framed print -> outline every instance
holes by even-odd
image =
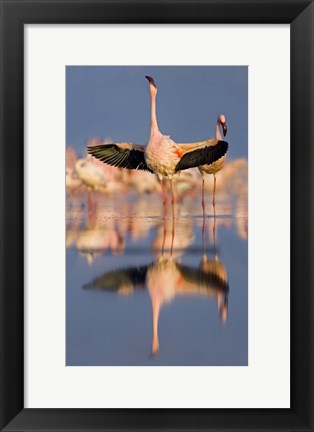
[[[313,274],[312,270],[313,170],[313,7],[312,1],[252,2],[171,2],[1,1],[2,60],[1,65],[1,342],[1,430],[171,430],[313,430]]]
[[[201,176],[197,167],[181,171],[179,175],[159,180],[168,162],[161,162],[155,167],[157,175],[151,175],[145,162],[142,170],[123,168],[115,165],[130,165],[133,157],[127,149],[122,161],[125,144],[112,145],[110,139],[100,140],[94,137],[81,144],[67,145],[66,154],[68,178],[66,213],[67,265],[66,336],[66,365],[73,366],[248,366],[247,285],[247,139],[246,135],[248,68],[237,66],[68,66],[66,72],[67,104],[67,143],[77,143],[77,118],[85,131],[84,120],[97,117],[86,100],[85,93],[96,91],[92,103],[95,108],[105,99],[110,100],[107,113],[102,109],[102,116],[108,117],[108,133],[110,137],[117,128],[123,137],[128,130],[122,131],[121,118],[125,118],[130,130],[133,101],[141,95],[141,86],[134,88],[135,82],[141,83],[146,74],[153,104],[155,93],[165,80],[178,84],[177,95],[192,89],[187,99],[193,107],[202,99],[204,103],[199,112],[206,112],[210,96],[212,106],[219,103],[231,107],[233,101],[222,101],[223,94],[230,95],[234,92],[234,114],[220,114],[210,113],[209,118],[214,117],[218,140],[208,140],[203,144],[193,143],[191,125],[172,132],[178,142],[163,137],[161,142],[168,143],[175,149],[168,156],[176,165],[181,150],[196,148],[181,160],[188,166],[193,165],[192,157],[201,157],[207,143],[210,151],[225,152],[226,141],[231,125],[226,118],[239,116],[238,138],[239,148],[233,150],[234,159],[219,158],[215,169],[222,174],[210,182],[210,173],[203,171]],[[233,277],[240,302],[234,302],[235,311],[229,315],[229,289],[228,274],[235,272],[227,256],[227,249],[237,248],[239,260],[233,266],[242,270]],[[206,323],[204,302],[215,308],[210,314],[214,319],[207,324],[214,330],[209,332],[206,325],[197,326],[197,315],[204,313],[198,323]],[[95,315],[95,306],[90,305],[93,313],[88,312],[88,299],[101,305],[99,318],[106,319],[101,324],[91,321]],[[234,243],[223,250],[221,232],[234,230],[238,233],[230,237]],[[136,321],[132,320],[143,313],[148,294],[152,318]],[[165,117],[174,119],[181,103],[178,97],[178,106],[165,113]],[[168,306],[170,314],[168,324],[163,324],[162,315]],[[108,151],[109,163],[116,151],[118,156],[112,165],[103,163]],[[147,148],[148,157],[154,157],[154,140]],[[237,223],[233,226],[229,212],[237,212]],[[124,95],[132,89],[134,93],[128,105]],[[115,127],[113,103],[119,106]],[[136,348],[140,342],[151,338],[149,345]],[[177,144],[190,135],[192,143]],[[84,154],[86,145],[90,155],[80,158],[79,153]],[[127,309],[120,316],[122,299]],[[160,127],[154,117],[152,131]],[[181,313],[183,318],[180,326],[175,324]],[[103,330],[98,333],[98,343],[95,331],[99,325]],[[201,129],[200,125],[193,131],[196,137]],[[78,308],[79,297],[85,308]],[[220,337],[225,338],[225,344],[219,344]],[[223,336],[213,336],[219,331],[224,332]],[[200,97],[207,87],[207,97]],[[197,123],[199,115],[195,116],[193,123]],[[123,321],[126,329],[120,332]],[[213,181],[216,189],[212,196]],[[76,271],[78,263],[82,273]],[[92,190],[87,192],[82,191],[86,187]],[[125,106],[125,115],[120,109]]]

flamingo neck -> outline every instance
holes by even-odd
[[[158,132],[159,130],[157,121],[156,110],[156,98],[157,94],[156,91],[152,91],[151,89],[151,133]]]
[[[219,119],[216,124],[216,139],[218,140],[222,140],[222,138],[220,128],[221,125]]]
[[[161,302],[152,300],[153,323],[153,330],[152,349],[152,355],[156,354],[159,350],[159,346],[158,327],[158,323],[160,308],[160,303]]]

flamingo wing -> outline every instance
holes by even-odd
[[[228,282],[224,280],[214,273],[209,272],[205,272],[199,269],[176,263],[178,269],[185,283],[189,286],[194,286],[196,292],[201,286],[209,290],[218,292],[220,291],[226,293],[229,291],[229,287]]]
[[[101,161],[110,165],[123,168],[140,170],[144,170],[152,172],[147,165],[145,160],[144,153],[145,147],[129,142],[125,142],[121,143],[113,143],[94,146],[87,147],[88,153]]]
[[[91,282],[83,285],[82,289],[97,289],[107,291],[114,292],[118,291],[121,287],[125,286],[129,286],[135,289],[140,289],[145,288],[145,284],[148,265],[144,265],[116,270],[105,273],[101,276],[95,279]]]
[[[178,150],[182,155],[180,160],[177,164],[175,168],[175,172],[207,164],[210,164],[216,161],[222,157],[227,153],[228,148],[228,144],[226,141],[211,139],[201,142],[194,143],[188,144],[177,144]]]

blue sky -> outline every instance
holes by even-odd
[[[66,66],[66,145],[73,145],[81,155],[85,155],[86,141],[90,138],[110,138],[115,142],[128,141],[143,145],[148,141],[150,126],[150,102],[149,87],[145,75],[154,77],[158,89],[157,104],[157,114],[159,127],[162,133],[169,135],[177,142],[189,142],[198,141],[215,136],[215,125],[218,114],[224,113],[227,119],[228,133],[226,139],[229,143],[228,156],[232,159],[248,156],[248,68],[244,66],[129,66]]]

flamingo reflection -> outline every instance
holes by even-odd
[[[228,281],[227,270],[224,264],[220,261],[217,248],[216,233],[216,226],[217,220],[216,215],[214,210],[214,217],[209,220],[209,225],[212,225],[210,232],[212,233],[213,246],[214,256],[211,260],[206,254],[205,239],[205,216],[203,215],[202,237],[203,247],[203,257],[200,266],[201,271],[205,273],[209,273],[216,276],[220,280],[224,283],[228,285]],[[218,292],[217,297],[217,305],[218,313],[222,321],[225,322],[227,321],[228,313],[228,298],[227,293]]]
[[[152,312],[152,344],[151,351],[152,355],[156,355],[159,350],[159,341],[158,326],[160,310],[166,304],[170,303],[177,296],[196,296],[217,297],[218,312],[224,321],[227,315],[227,295],[229,290],[226,270],[222,263],[215,257],[214,262],[208,259],[203,257],[199,268],[183,264],[173,257],[172,251],[173,247],[172,245],[170,255],[166,257],[162,249],[159,256],[155,261],[147,265],[124,268],[108,272],[83,286],[84,289],[97,289],[109,292],[114,292],[121,295],[129,295],[133,294],[137,291],[147,289],[151,300]],[[172,229],[172,237],[175,233]],[[168,235],[166,231],[164,235]],[[171,243],[173,245],[174,238]]]

